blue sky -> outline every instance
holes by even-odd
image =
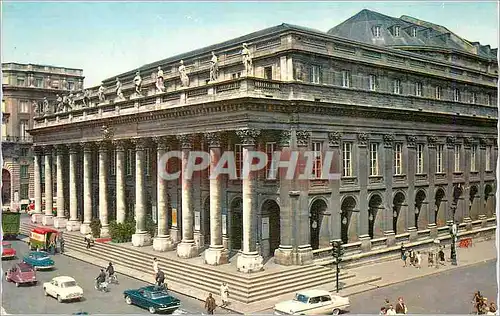
[[[413,2],[392,1],[378,2],[284,2],[280,1],[264,2],[48,2],[2,1],[2,62],[36,63],[78,68],[84,69],[86,87],[98,85],[104,79],[154,61],[223,41],[284,22],[318,29],[324,32],[365,8],[396,17],[408,15],[444,26],[464,38],[498,47],[498,12],[497,3],[493,1],[463,2],[438,1],[428,2],[417,1]]]

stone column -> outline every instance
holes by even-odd
[[[446,154],[447,152],[447,179],[446,202],[445,209],[439,210],[444,213],[442,215],[446,221],[447,225],[450,226],[453,224],[453,211],[452,211],[455,206],[453,204],[453,181],[455,168],[454,167],[455,163],[454,154],[454,147],[456,142],[458,144],[455,136],[448,136],[447,139]],[[460,168],[463,173],[464,158],[465,158],[461,152],[460,159]]]
[[[53,149],[51,146],[47,146],[44,151],[45,159],[45,214],[42,220],[42,224],[48,226],[53,224],[53,192],[52,169],[52,159]]]
[[[66,231],[80,231],[80,223],[78,219],[78,205],[77,182],[77,164],[78,144],[68,144],[69,152],[69,158],[70,162],[69,167],[69,197],[70,201],[69,206],[70,216],[69,220],[66,225]]]
[[[164,179],[163,174],[166,168],[166,165],[162,164],[162,159],[167,150],[167,137],[158,137],[154,139],[157,144],[157,199],[158,217],[157,221],[158,227],[158,236],[153,239],[153,249],[156,251],[169,251],[174,249],[175,245],[170,235],[168,224],[168,183],[166,179]]]
[[[383,213],[384,223],[384,235],[387,239],[386,242],[387,246],[392,246],[395,242],[395,233],[393,229],[393,200],[392,196],[393,186],[394,162],[394,148],[393,150],[395,135],[393,134],[385,134],[383,137],[384,146],[383,159],[383,171],[385,187],[385,193],[384,200],[385,208]]]
[[[341,240],[341,213],[340,194],[340,190],[341,180],[339,179],[329,180],[329,185],[331,189],[330,204],[332,215],[332,226],[330,230],[332,233],[331,240]],[[342,171],[340,168],[341,155],[340,150],[340,146],[342,135],[340,132],[329,132],[328,135],[330,151],[332,152],[332,166],[330,170],[334,174],[342,175]]]
[[[237,259],[237,267],[238,271],[246,273],[261,271],[263,268],[263,257],[257,252],[257,227],[257,208],[255,192],[255,187],[257,174],[254,172],[250,172],[248,177],[243,177],[242,182],[243,214],[243,237],[242,252]],[[260,131],[253,129],[236,130],[236,134],[240,137],[243,148],[243,158],[248,157],[248,153],[255,150],[255,140],[260,135]]]
[[[214,178],[210,177],[210,247],[205,253],[205,262],[210,265],[219,265],[228,263],[228,251],[223,247],[222,238],[222,176],[220,175]],[[205,136],[209,144],[210,156],[210,175],[213,174],[221,156],[221,149],[220,134],[215,132],[216,133],[206,133]]]
[[[91,232],[90,225],[92,218],[92,156],[93,144],[88,142],[83,142],[82,145],[84,153],[83,170],[83,195],[84,201],[83,205],[84,209],[84,215],[83,222],[80,227],[80,232],[83,234],[87,234]]]
[[[427,139],[428,143],[429,161],[427,173],[428,173],[429,185],[427,194],[426,199],[428,203],[427,207],[429,216],[427,228],[430,230],[430,235],[433,239],[437,237],[437,229],[435,213],[435,176],[437,168],[437,151],[436,147],[437,137],[435,136],[428,136]],[[444,160],[444,147],[443,149],[442,160]],[[445,165],[443,161],[442,165],[444,170]]]
[[[54,228],[65,228],[66,226],[67,220],[65,216],[65,201],[64,190],[65,180],[63,175],[64,167],[63,161],[64,157],[64,152],[67,146],[63,145],[58,145],[56,148],[56,161],[57,165],[56,172],[57,181],[56,179],[57,187],[57,198],[56,202],[57,208],[57,216],[54,220]]]
[[[101,230],[100,237],[105,238],[109,237],[108,209],[108,180],[109,176],[108,169],[109,171],[108,159],[109,141],[101,141],[98,143],[99,147],[99,218],[101,225]]]
[[[182,258],[191,258],[197,256],[198,252],[194,240],[194,213],[192,197],[193,191],[192,179],[188,177],[186,172],[188,167],[188,160],[193,140],[192,135],[179,135],[178,137],[182,150],[182,169],[181,173],[182,191],[182,241],[177,247],[177,255]]]
[[[147,246],[151,244],[151,235],[147,232],[145,223],[146,219],[145,200],[145,163],[144,158],[145,143],[146,143],[145,139],[134,139],[133,142],[135,146],[136,162],[135,195],[135,206],[136,228],[135,234],[132,235],[132,242],[133,246],[138,247]]]
[[[116,194],[116,217],[117,223],[124,223],[126,219],[126,198],[125,189],[126,185],[125,180],[125,174],[126,170],[125,163],[125,145],[123,140],[117,140],[112,142],[115,147],[116,157]]]
[[[369,234],[369,216],[368,193],[368,180],[370,164],[369,157],[370,154],[367,147],[368,143],[369,135],[365,133],[359,133],[357,136],[358,140],[357,144],[358,168],[356,168],[360,188],[359,203],[359,239],[361,242],[361,249],[368,252],[371,248],[371,238]]]
[[[407,199],[406,204],[409,206],[404,210],[403,206],[401,211],[405,210],[407,211],[405,224],[407,229],[410,234],[409,238],[411,242],[412,241],[416,240],[418,236],[417,231],[417,223],[415,223],[415,178],[417,162],[418,157],[416,157],[416,136],[408,135],[407,138],[407,169],[407,180],[408,186]]]
[[[41,163],[42,155],[43,151],[41,147],[37,146],[34,149],[34,179],[35,207],[34,212],[31,217],[31,221],[34,223],[41,223],[43,218],[42,209],[42,194],[41,171]]]
[[[470,211],[470,186],[471,166],[471,162],[470,158],[472,150],[471,146],[477,145],[472,137],[470,137],[465,139],[465,155],[464,159],[466,163],[464,173],[464,190],[459,202],[460,206],[457,211],[461,212],[461,217],[464,223],[466,223],[466,230],[472,230],[472,221]],[[484,170],[484,164],[478,163],[478,159],[481,163],[481,151],[478,145],[476,152],[476,170]]]
[[[478,190],[478,197],[475,199],[480,199],[477,202],[476,215],[477,213],[477,219],[486,222],[486,217],[485,202],[484,204],[485,198],[484,194],[485,186],[485,176],[487,171],[486,168],[486,151],[491,144],[489,140],[485,137],[482,137],[480,140],[480,173],[479,172],[480,180]],[[491,151],[490,156],[490,163],[493,168],[493,154]]]
[[[277,177],[279,177],[280,207],[280,243],[279,248],[275,250],[274,257],[275,263],[283,265],[294,265],[294,254],[293,243],[294,239],[293,220],[293,211],[291,203],[291,199],[289,195],[292,190],[292,179],[286,179],[287,168],[279,168],[278,171]],[[291,130],[283,130],[280,139],[281,155],[280,160],[285,162],[290,160],[291,151],[290,146],[291,134]]]

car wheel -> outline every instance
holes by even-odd
[[[45,296],[49,296],[49,295],[44,287],[44,292]]]
[[[10,282],[10,281],[7,275],[5,275],[5,280],[6,282]]]
[[[37,283],[37,281],[33,281],[32,284],[35,286]]]
[[[126,295],[125,300],[128,305],[131,305],[132,303],[132,301],[130,297],[128,295],[127,297]]]
[[[339,315],[340,314],[340,310],[338,309],[334,309],[332,314],[335,315]]]
[[[59,295],[57,295],[57,299],[59,303],[62,303],[63,301],[61,296]]]
[[[156,309],[152,306],[150,307],[149,308],[149,312],[152,314],[156,313]]]

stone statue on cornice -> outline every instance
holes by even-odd
[[[41,111],[39,101],[35,100],[33,100],[32,103],[32,108],[35,114],[38,115],[42,112]]]
[[[163,92],[165,91],[164,80],[164,73],[161,67],[162,66],[158,66],[158,70],[156,80],[156,87],[158,92]]]
[[[133,80],[133,81],[135,85],[135,90],[137,95],[140,96],[142,95],[141,89],[142,87],[142,78],[140,74],[140,71],[138,71],[137,70],[136,75]]]
[[[251,54],[249,48],[248,50],[248,45],[247,43],[243,43],[242,46],[243,48],[241,53],[242,57],[242,60],[245,68],[246,76],[250,76],[252,75],[253,67],[253,63]]]
[[[125,98],[123,94],[122,88],[122,84],[117,76],[116,81],[116,89],[115,87],[117,97],[122,100],[126,99]]]
[[[63,109],[65,101],[66,101],[66,97],[61,97],[58,93],[56,96],[56,101],[55,112],[59,112]]]
[[[103,85],[101,83],[101,87],[100,85],[98,92],[99,102],[101,103],[105,101],[105,89]]]
[[[218,71],[219,73],[218,64],[218,57],[212,51],[212,57],[210,63],[210,82],[215,82],[218,78]]]
[[[186,68],[184,64],[183,60],[181,60],[180,63],[178,70],[180,74],[181,83],[183,87],[188,87],[189,85],[189,77],[188,77]]]
[[[43,102],[42,100],[42,105],[41,112],[44,113],[48,113],[50,109],[49,108],[50,106],[48,101],[46,96],[45,98],[44,96]]]
[[[90,104],[90,93],[88,89],[85,89],[83,92],[83,97],[82,101],[83,103],[83,107],[88,107]]]

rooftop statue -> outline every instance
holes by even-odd
[[[118,98],[124,100],[125,98],[123,94],[122,88],[122,84],[119,79],[120,78],[116,78],[116,94]]]
[[[89,90],[85,89],[83,92],[83,107],[87,107],[90,106],[90,94]]]
[[[181,83],[183,87],[188,87],[189,85],[189,77],[188,77],[186,68],[184,65],[184,63],[182,59],[180,62],[180,66],[178,69],[178,70],[180,74]]]
[[[158,92],[163,92],[165,91],[164,80],[164,73],[160,66],[158,66],[158,69],[156,81],[156,87]]]
[[[42,112],[45,114],[48,114],[49,113],[51,109],[50,110],[50,105],[47,99],[47,97],[44,97],[43,101],[43,105],[41,111]]]
[[[219,73],[218,66],[218,57],[212,51],[212,57],[210,63],[210,82],[214,82],[217,80],[218,76],[218,71]]]
[[[32,108],[35,114],[36,115],[42,114],[41,113],[41,108],[39,102],[40,101],[34,100],[32,102]]]
[[[55,112],[61,112],[64,106],[65,101],[66,103],[66,97],[61,97],[58,93],[56,96],[56,101]]]
[[[99,103],[100,102],[101,103],[105,101],[105,89],[103,85],[101,83],[101,85],[98,90]]]
[[[253,74],[253,65],[252,58],[249,48],[248,50],[248,45],[247,43],[243,43],[243,48],[241,53],[242,57],[242,59],[245,69],[246,75],[249,76]]]
[[[133,80],[133,81],[135,85],[135,90],[137,95],[142,95],[141,91],[142,85],[142,77],[140,75],[140,71],[138,71],[137,70],[136,75]]]

